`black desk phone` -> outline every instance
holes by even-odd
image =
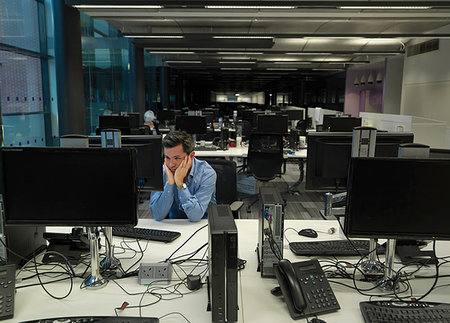
[[[336,311],[340,309],[338,302],[324,273],[317,259],[293,263],[286,259],[281,259],[278,265],[274,266],[275,275],[279,283],[280,288],[292,319],[298,319],[307,317]]]

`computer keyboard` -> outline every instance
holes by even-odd
[[[215,151],[219,149],[218,147],[214,146],[197,146],[196,148],[195,146],[195,151]]]
[[[81,316],[77,317],[64,317],[54,318],[40,319],[22,322],[23,323],[58,323],[62,322],[67,323],[85,323],[89,322],[106,323],[159,323],[159,319],[155,317],[127,317],[119,316],[121,317],[115,316]]]
[[[291,242],[289,245],[291,251],[297,255],[304,256],[315,255],[338,256],[342,256],[346,255],[351,256],[367,255],[369,252],[369,240],[351,240],[351,244],[348,240],[330,240],[328,241],[322,241],[300,242]],[[385,250],[381,245],[377,244],[377,253],[381,254],[385,252]]]
[[[422,302],[413,302],[407,301],[403,302],[381,301],[360,302],[360,309],[366,323],[402,322],[439,323],[450,322],[450,304],[446,303]]]
[[[112,235],[119,236],[131,238],[151,240],[158,241],[167,242],[171,242],[178,238],[181,234],[180,232],[152,229],[141,228],[131,227],[112,227]]]

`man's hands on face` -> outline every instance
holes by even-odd
[[[174,176],[172,172],[169,167],[165,163],[164,167],[167,179],[167,181],[169,185],[173,185],[175,182]]]
[[[185,158],[178,167],[175,172],[174,177],[175,182],[177,186],[183,185],[184,181],[184,180],[191,168],[193,160],[193,158],[188,155]]]

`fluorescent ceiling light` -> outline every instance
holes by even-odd
[[[220,68],[220,70],[251,70],[251,68],[240,68],[226,67],[222,67],[224,68]]]
[[[266,68],[266,70],[273,71],[295,71],[299,69],[295,68]]]
[[[309,52],[311,53],[303,52],[288,52],[284,54],[289,55],[332,55],[332,53],[326,52]]]
[[[164,7],[160,5],[159,5],[73,5],[73,7],[80,9],[159,9]]]
[[[273,36],[238,36],[240,35],[233,36],[229,35],[231,36],[213,36],[213,38],[220,39],[273,39]]]
[[[281,64],[312,64],[312,62],[306,61],[274,61],[276,62],[272,62],[270,63]]]
[[[195,54],[195,52],[191,51],[148,51],[148,53],[155,54]]]
[[[217,52],[217,54],[224,55],[261,55],[265,53],[261,52]]]
[[[253,61],[219,61],[219,64],[254,64],[257,62]]]
[[[433,7],[429,6],[340,6],[339,9],[346,10],[425,10],[430,9]]]
[[[210,9],[294,9],[297,7],[293,6],[251,6],[231,5],[205,5],[205,8]]]
[[[202,63],[201,61],[187,60],[167,60],[163,62],[168,63],[190,63],[197,64]]]
[[[181,35],[124,35],[124,37],[129,38],[152,38],[165,39],[163,38],[170,39],[180,39],[185,37]]]

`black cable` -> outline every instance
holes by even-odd
[[[206,224],[198,229],[184,242],[163,262],[168,262],[175,253],[179,250],[192,238],[196,235],[199,231],[208,226],[208,224]]]

